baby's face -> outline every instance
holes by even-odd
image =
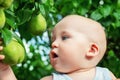
[[[80,25],[75,25],[73,22],[73,25],[69,24],[69,21],[64,21],[66,22],[61,22],[57,24],[53,31],[52,38],[53,43],[52,44],[52,48],[50,54],[50,60],[52,65],[55,69],[57,71],[65,73],[71,72],[76,70],[80,70],[78,69],[83,68],[83,64],[85,63],[85,53],[87,53],[89,49],[89,41],[86,36],[82,33],[78,31],[78,26]]]
[[[55,27],[52,34],[52,39],[53,43],[52,44],[52,48],[50,54],[50,60],[52,65],[55,69],[55,70],[60,72],[65,73],[73,72],[78,70],[92,67],[97,65],[97,64],[101,59],[103,56],[106,49],[106,40],[104,31],[100,24],[99,24],[96,22],[87,18],[82,17],[78,16],[68,16],[68,17],[61,20]]]

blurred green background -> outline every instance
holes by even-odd
[[[20,64],[12,66],[14,72],[18,80],[38,80],[43,77],[47,75],[50,75],[52,71],[54,71],[51,66],[49,60],[49,54],[51,41],[50,36],[51,38],[51,31],[55,24],[65,16],[71,14],[78,14],[83,16],[88,17],[97,21],[101,23],[104,27],[106,32],[108,44],[106,45],[108,45],[106,53],[103,59],[98,65],[101,66],[109,68],[115,75],[116,77],[120,77],[120,34],[120,0],[14,0],[13,4],[9,8],[5,10],[6,18],[6,25],[13,28],[13,31],[20,35],[20,37],[24,44],[26,49],[26,54],[27,52],[26,58],[24,62]],[[29,33],[26,30],[29,28],[28,23],[32,15],[37,13],[40,12],[45,18],[47,22],[47,30],[41,35],[37,36],[33,36]]]

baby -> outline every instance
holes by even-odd
[[[50,58],[51,64],[56,71],[56,72],[49,76],[43,78],[40,80],[114,80],[117,78],[106,68],[98,67],[96,66],[100,61],[103,57],[105,53],[106,49],[106,36],[103,27],[97,22],[87,18],[77,15],[69,15],[61,20],[60,22],[56,24],[55,28],[53,29],[52,36],[52,48],[50,54]]]
[[[52,48],[50,52],[50,58],[51,64],[56,71],[50,76],[45,77],[40,80],[114,80],[117,78],[106,68],[98,67],[97,65],[103,57],[105,53],[106,49],[106,36],[103,27],[97,22],[87,18],[77,15],[69,15],[61,20],[59,23],[57,23],[53,30],[52,35]],[[0,65],[0,80],[16,80],[16,78],[9,65],[7,65],[1,62]],[[4,56],[2,55],[0,55],[0,60],[4,60]],[[2,50],[2,47],[0,47],[0,50]]]

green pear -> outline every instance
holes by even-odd
[[[29,23],[29,31],[34,35],[40,35],[45,31],[47,26],[45,18],[41,15],[43,14],[37,14],[39,15],[32,16],[32,17]]]
[[[5,1],[1,0],[0,2],[1,2],[0,6],[2,6],[2,7],[7,9],[8,8],[10,7],[13,1],[14,0],[3,0]]]
[[[117,7],[120,8],[120,0],[117,0]]]
[[[0,6],[4,1],[5,0],[0,0]]]
[[[4,10],[0,8],[0,29],[2,29],[4,27],[5,23],[5,18],[6,20]]]
[[[17,42],[19,41],[16,40],[14,39],[9,42],[11,43],[9,43],[5,46],[3,48],[2,52],[0,52],[0,54],[6,55],[5,56],[5,60],[4,58],[3,62],[10,65],[14,65],[20,63],[24,60],[25,56],[25,50],[21,44]]]

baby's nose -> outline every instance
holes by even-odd
[[[51,44],[52,48],[57,48],[58,47],[58,43],[59,42],[56,41],[52,42],[52,46]]]

